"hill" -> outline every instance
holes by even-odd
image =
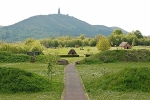
[[[119,30],[123,30],[121,31],[125,34],[129,33],[127,31],[121,28],[117,27],[113,26],[115,27],[109,27],[112,28],[114,30],[118,29]]]
[[[93,37],[98,34],[101,34],[105,36],[109,36],[112,32],[114,30],[110,27],[105,26],[101,25],[91,25],[74,17],[66,15],[60,14],[51,14],[49,15],[40,15],[31,17],[27,19],[21,21],[15,24],[9,26],[5,26],[0,28],[0,39],[4,41],[10,42],[19,41],[23,41],[27,38],[33,38],[37,39],[62,36],[68,35],[73,37],[76,36],[80,36],[78,35],[83,34],[87,37]]]

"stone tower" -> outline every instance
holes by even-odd
[[[58,14],[60,14],[60,7],[58,10]]]

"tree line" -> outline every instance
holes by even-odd
[[[108,39],[109,44],[112,46],[119,46],[120,43],[124,41],[125,42],[127,42],[133,46],[139,46],[137,45],[146,46],[150,46],[150,37],[144,37],[140,31],[138,30],[130,32],[126,34],[125,34],[120,30],[115,30],[109,35],[111,36],[106,37],[100,34],[92,38],[87,37],[86,38],[84,34],[80,34],[82,35],[76,37],[64,36],[56,38],[52,37],[51,38],[47,38],[39,40],[34,40],[36,39],[30,38],[26,39],[24,42],[18,43],[6,43],[2,41],[0,41],[0,51],[10,51],[14,53],[25,53],[29,51],[38,51],[42,52],[45,48],[55,48],[60,47],[58,48],[65,47],[75,47],[75,45],[82,46],[96,46],[101,47],[106,45],[100,45],[104,43],[106,38],[107,39]],[[104,41],[104,42],[99,42],[100,40]],[[98,43],[101,43],[99,46]]]
[[[84,46],[96,46],[96,45],[102,37],[104,37],[103,35],[99,34],[96,36],[92,38],[85,37],[84,34],[82,34],[79,36],[74,38],[69,36],[65,36],[56,38],[44,39],[40,40],[40,43],[46,47],[74,47],[75,45]],[[150,44],[150,38],[148,37],[144,37],[140,31],[138,30],[130,32],[126,34],[125,34],[120,30],[115,30],[110,34],[111,35],[107,37],[111,46],[120,46],[118,45],[122,42],[128,42],[130,45],[135,46],[141,45],[142,46],[149,46]]]

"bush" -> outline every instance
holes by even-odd
[[[7,57],[7,61],[10,63],[24,62],[29,62],[30,60],[30,56],[23,54],[12,54],[11,56]]]
[[[1,54],[0,58],[0,62],[14,63],[15,61],[15,63],[18,62],[26,62],[30,61],[30,56],[23,54],[12,54],[11,52],[7,51],[0,51],[0,56]]]
[[[0,55],[3,56],[10,56],[12,53],[9,51],[0,51]]]
[[[39,62],[46,63],[50,61],[51,57],[50,55],[37,55],[39,56],[35,56],[36,63],[37,62]]]

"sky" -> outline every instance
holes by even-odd
[[[86,22],[92,25],[104,25],[109,27],[114,26],[116,26],[126,30],[126,31],[130,32],[134,30],[139,30],[144,36],[150,35],[149,27],[150,27],[150,6],[149,0],[0,0],[0,26],[6,26],[11,25],[20,21],[36,15],[42,15],[57,14],[58,12],[58,8],[60,8],[61,14],[67,14],[74,17]]]

